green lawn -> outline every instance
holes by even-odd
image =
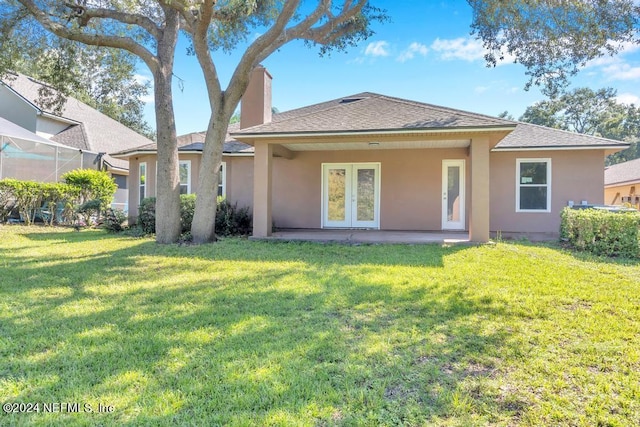
[[[395,425],[640,425],[640,264],[581,256],[552,247],[507,243],[477,247],[403,246],[358,246],[254,242],[232,239],[206,246],[158,246],[151,240],[108,235],[102,232],[0,226],[0,402],[40,402],[40,413],[0,415],[0,425]],[[92,413],[43,413],[45,403],[91,404]],[[96,413],[99,404],[113,406],[113,413]]]

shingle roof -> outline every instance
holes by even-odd
[[[516,128],[504,138],[496,145],[495,149],[510,149],[525,148],[523,149],[549,148],[604,147],[615,147],[626,148],[629,144],[625,142],[608,139],[561,130],[546,127],[527,123],[519,122]]]
[[[605,170],[605,185],[609,185],[625,183],[631,183],[635,182],[640,183],[640,159],[633,160],[606,167]]]
[[[380,130],[464,128],[515,126],[514,122],[489,116],[392,97],[369,92],[365,92],[274,115],[272,122],[240,130],[232,135],[241,135],[328,132],[350,132]]]
[[[52,140],[77,148],[97,153],[103,152],[108,153],[151,143],[152,141],[84,103],[72,97],[68,96],[60,117],[80,123],[71,126],[52,138]],[[38,109],[53,115],[57,115],[42,109],[38,104],[39,90],[44,84],[22,74],[16,74],[10,79],[6,79],[3,83],[21,96]],[[119,167],[127,167],[127,162],[122,160],[107,157],[109,163]]]
[[[196,132],[183,135],[177,137],[178,147],[178,151],[202,151],[206,134],[206,131]],[[232,138],[229,133],[239,130],[239,123],[229,124],[227,136],[223,149],[223,153],[231,154],[234,153],[252,153],[254,150],[253,146],[240,142]],[[120,151],[112,154],[116,156],[125,156],[130,153],[137,152],[155,152],[157,149],[157,143],[151,143],[129,149]]]
[[[238,124],[230,124],[224,148],[224,153],[245,152],[253,152],[253,147],[233,139],[249,136],[277,134],[294,134],[333,132],[389,131],[455,129],[459,130],[483,128],[490,129],[495,128],[514,129],[496,145],[495,149],[546,149],[571,148],[628,147],[627,143],[528,124],[450,108],[396,98],[369,92],[361,93],[279,113],[274,114],[271,122],[240,130]],[[183,149],[190,144],[204,141],[205,132],[198,132],[178,137],[178,145]],[[149,144],[130,150],[125,150],[115,154],[120,155],[136,151],[156,151],[156,144]],[[189,149],[196,149],[192,144]]]

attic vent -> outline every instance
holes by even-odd
[[[340,100],[340,104],[345,104],[357,101],[364,99],[365,98],[344,98]]]

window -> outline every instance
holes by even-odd
[[[517,169],[516,174],[517,181],[516,186],[516,212],[550,212],[551,198],[551,159],[516,159],[516,165]]]
[[[220,168],[219,174],[218,191],[218,197],[226,197],[226,163],[222,161]]]
[[[191,160],[180,160],[179,163],[180,192],[180,194],[191,194]]]
[[[147,166],[146,162],[143,162],[139,164],[139,202],[141,202],[146,196],[146,184]]]

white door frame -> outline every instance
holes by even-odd
[[[321,228],[368,228],[379,229],[380,225],[380,163],[369,163],[322,163],[322,186],[321,193],[322,197],[321,210]],[[374,221],[358,221],[357,216],[357,171],[360,169],[375,169],[374,194]],[[329,169],[345,169],[345,217],[344,221],[329,221],[328,216],[328,187]]]
[[[466,220],[465,215],[466,211],[465,200],[466,202],[465,175],[465,159],[457,159],[453,160],[442,160],[442,230],[465,230],[466,226]],[[459,174],[460,192],[458,197],[459,205],[460,217],[458,221],[448,221],[448,170],[449,166],[459,166]]]

